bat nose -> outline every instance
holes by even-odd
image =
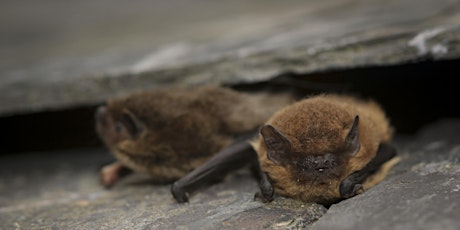
[[[95,118],[97,122],[102,122],[104,121],[107,114],[107,110],[106,106],[99,106],[97,109],[96,113],[95,114]]]

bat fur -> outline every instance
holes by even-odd
[[[274,94],[264,93],[250,94],[237,92],[228,88],[216,86],[204,86],[191,88],[170,88],[144,91],[124,97],[109,99],[105,106],[100,106],[96,113],[96,130],[99,136],[118,161],[103,168],[101,172],[101,183],[108,187],[114,184],[121,177],[132,171],[142,172],[151,175],[153,180],[158,183],[168,183],[178,179],[205,162],[215,153],[234,142],[236,138],[256,129],[266,121],[274,112],[293,101],[292,97],[288,94]]]
[[[353,97],[323,94],[299,101],[281,110],[272,116],[261,129],[258,140],[251,143],[258,155],[261,170],[266,174],[267,178],[273,189],[275,194],[308,202],[314,202],[329,204],[344,198],[340,191],[342,182],[350,175],[363,169],[375,158],[381,145],[389,145],[393,134],[390,124],[381,107],[373,101],[363,101]],[[375,168],[365,174],[364,181],[359,181],[348,196],[353,196],[373,186],[382,180],[397,160],[387,161],[394,156],[395,152],[390,148],[385,159]],[[273,194],[265,194],[265,198],[268,202]],[[261,187],[263,195],[265,189]]]

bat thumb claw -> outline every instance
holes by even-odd
[[[189,201],[189,199],[188,195],[181,186],[178,185],[176,181],[175,183],[172,184],[171,188],[171,192],[175,200],[179,203],[184,203]]]
[[[258,192],[254,194],[254,201],[260,201],[264,203],[268,203],[272,201],[273,201],[274,198],[271,196],[268,197],[263,195],[261,192]]]
[[[365,191],[363,186],[361,185],[363,184],[356,184],[353,189],[353,195],[358,195],[364,192]]]

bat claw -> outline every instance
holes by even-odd
[[[361,185],[363,184],[356,184],[353,189],[353,196],[355,196],[364,192],[365,191],[363,186]]]
[[[261,192],[258,192],[254,194],[254,200],[256,201],[260,201],[264,203],[268,203],[274,200],[273,196],[268,196],[268,197],[263,195]]]
[[[359,184],[355,182],[355,181],[354,177],[350,176],[341,182],[340,187],[340,194],[341,198],[346,199],[352,197],[356,195],[355,193],[358,188]]]
[[[189,198],[187,192],[183,191],[185,190],[179,186],[177,182],[176,182],[172,184],[171,188],[171,192],[175,200],[179,203],[184,203],[189,201]]]
[[[347,180],[344,180],[341,184],[340,189],[340,193],[341,197],[345,199],[355,196],[364,192],[364,188],[363,188],[362,184],[356,183],[355,185],[354,183]]]

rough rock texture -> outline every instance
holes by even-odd
[[[176,204],[169,193],[169,186],[152,185],[144,175],[132,175],[109,191],[104,189],[98,183],[98,168],[111,159],[105,151],[90,149],[81,149],[64,152],[33,153],[20,155],[0,156],[0,229],[259,229],[294,229],[299,228],[328,229],[458,229],[460,222],[458,215],[460,208],[460,120],[456,119],[432,124],[417,135],[409,139],[400,137],[396,139],[398,148],[403,159],[387,179],[375,187],[360,195],[332,206],[327,211],[323,206],[315,204],[304,204],[288,199],[277,198],[273,203],[266,205],[253,200],[253,196],[257,189],[257,184],[246,169],[229,176],[226,180],[194,195],[188,204]]]
[[[394,169],[392,175],[380,184],[361,195],[332,206],[324,216],[312,226],[312,229],[436,229],[458,229],[460,225],[459,215],[460,211],[460,124],[459,120],[435,124],[420,132],[418,137],[405,144],[400,145],[400,152],[403,158],[399,165]]]
[[[305,204],[288,199],[278,199],[268,206],[253,200],[254,194],[257,190],[257,185],[248,171],[242,171],[230,176],[226,182],[214,186],[205,192],[196,194],[188,204],[176,204],[169,192],[169,186],[150,185],[148,178],[141,175],[133,175],[111,190],[105,190],[98,183],[98,165],[107,160],[107,155],[103,151],[85,150],[78,150],[66,153],[30,154],[12,157],[1,157],[0,198],[0,229],[156,229],[243,229],[241,228],[254,229],[291,226],[306,226],[321,217],[327,210],[319,204]]]
[[[460,0],[335,0],[323,1],[319,0],[303,1],[298,0],[280,1],[245,1],[217,2],[208,0],[196,1],[112,1],[109,5],[86,0],[63,4],[47,0],[39,4],[14,1],[5,1],[0,9],[0,30],[3,35],[0,39],[0,116],[97,104],[112,96],[128,93],[142,88],[211,83],[235,83],[263,81],[285,73],[312,73],[331,70],[380,65],[390,65],[429,59],[438,60],[458,59],[460,55]]]

